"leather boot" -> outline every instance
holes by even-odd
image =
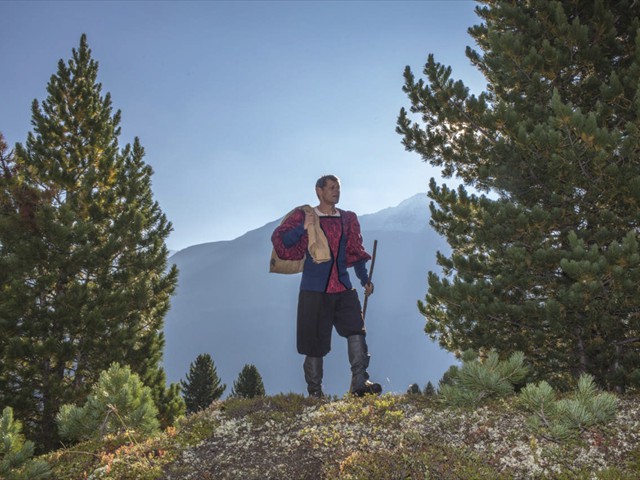
[[[323,357],[316,357],[306,356],[303,366],[305,378],[307,385],[307,389],[310,396],[321,398],[325,396],[322,390],[323,368]]]
[[[369,381],[369,376],[367,370],[369,365],[370,357],[368,353],[368,349],[364,335],[352,335],[347,338],[348,344],[348,354],[351,367],[352,377],[350,389],[350,393],[359,397],[369,393],[378,395],[382,392],[382,388],[380,384]]]

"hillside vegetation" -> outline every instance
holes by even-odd
[[[280,479],[496,479],[500,478],[635,479],[640,475],[640,407],[636,395],[619,396],[616,418],[605,425],[586,429],[568,440],[558,441],[533,431],[515,396],[495,400],[475,409],[444,406],[437,396],[387,394],[380,397],[313,399],[291,393],[251,399],[232,398],[214,403],[208,408],[183,418],[178,425],[147,439],[136,438],[127,433],[97,442],[85,442],[47,455],[44,459],[52,465],[54,478],[62,480],[93,479]]]

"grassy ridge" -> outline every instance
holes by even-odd
[[[640,408],[637,396],[620,397],[617,418],[607,426],[587,430],[569,442],[560,443],[537,436],[527,427],[526,414],[517,408],[513,399],[499,400],[477,409],[445,408],[433,398],[420,395],[384,395],[380,397],[312,399],[296,394],[281,395],[252,399],[228,399],[183,419],[178,426],[147,439],[135,438],[132,433],[107,438],[100,442],[88,442],[54,452],[44,457],[53,467],[54,477],[61,480],[96,479],[262,479],[461,479],[537,478],[570,479],[634,479],[640,477]]]

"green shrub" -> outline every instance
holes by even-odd
[[[65,439],[76,440],[99,438],[109,433],[115,434],[126,431],[136,431],[143,434],[150,434],[158,430],[159,424],[157,417],[158,411],[153,401],[150,388],[143,385],[139,377],[126,366],[122,367],[115,362],[108,370],[101,373],[98,382],[94,386],[84,406],[80,407],[73,405],[63,405],[56,418],[60,436]]]
[[[513,394],[515,386],[521,383],[528,373],[528,369],[524,364],[524,353],[515,351],[508,360],[500,360],[497,352],[492,350],[484,360],[480,360],[474,352],[468,351],[463,354],[463,363],[461,367],[452,366],[446,374],[447,380],[440,383],[439,397],[445,404],[456,406],[474,406],[482,403],[490,398],[503,397]]]
[[[598,424],[605,424],[615,417],[617,408],[617,398],[612,394],[598,391],[592,376],[584,374],[579,378],[576,391],[570,396],[562,399],[557,399],[556,394],[550,385],[544,381],[534,384],[529,384],[521,391],[518,401],[519,405],[531,414],[528,421],[533,430],[556,440],[562,440],[572,437],[577,433]]]
[[[21,423],[14,420],[12,407],[5,407],[0,420],[0,479],[7,480],[36,480],[50,477],[50,470],[48,464],[40,460],[36,460],[32,459],[34,451],[34,444],[30,441],[26,441],[21,433],[22,427]]]

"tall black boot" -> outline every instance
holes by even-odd
[[[316,357],[306,356],[303,366],[305,378],[307,385],[307,389],[310,396],[321,398],[324,397],[322,389],[323,369],[323,357]]]
[[[362,396],[368,393],[378,395],[382,392],[382,388],[380,384],[369,381],[369,375],[367,369],[369,365],[370,357],[368,353],[368,349],[364,335],[352,335],[347,338],[348,344],[348,351],[349,361],[351,365],[352,377],[350,392],[357,396]]]

